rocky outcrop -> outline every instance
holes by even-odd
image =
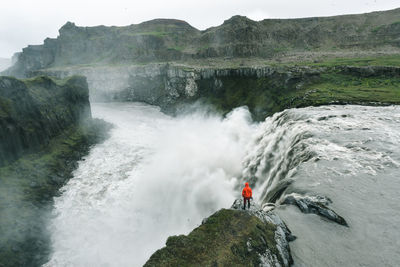
[[[288,242],[294,239],[289,230],[275,213],[263,211],[256,205],[252,204],[250,210],[242,210],[243,203],[239,200],[236,200],[230,209],[223,209],[204,219],[201,225],[195,229],[187,236],[172,236],[167,239],[166,246],[153,254],[144,266],[289,266],[293,263]]]
[[[305,196],[294,193],[286,195],[281,204],[288,204],[295,205],[304,213],[313,213],[344,226],[348,226],[348,225],[345,219],[339,215],[334,211],[327,206],[333,202],[329,198],[320,196]]]
[[[22,81],[11,77],[0,77],[0,166],[10,163],[17,159],[24,154],[38,150],[40,147],[48,144],[52,138],[56,136],[69,127],[79,124],[80,121],[91,118],[90,106],[88,96],[88,89],[86,79],[81,76],[76,76],[68,78],[62,81],[55,80],[44,76],[34,78]]]
[[[254,119],[261,120],[267,116],[287,108],[337,103],[350,104],[393,104],[400,103],[400,99],[389,96],[400,75],[400,68],[395,66],[344,66],[340,65],[312,66],[300,66],[292,65],[247,67],[243,66],[229,68],[219,67],[192,67],[184,65],[163,63],[156,64],[116,66],[78,67],[48,69],[34,72],[35,74],[56,76],[62,78],[77,74],[85,75],[88,81],[91,101],[139,101],[159,106],[165,111],[174,113],[181,104],[185,104],[200,100],[215,107],[218,111],[227,112],[236,107],[246,105],[253,115]],[[326,95],[320,95],[316,86],[320,84],[325,87],[327,82],[334,88],[340,88]],[[348,93],[345,88],[355,85],[360,85],[360,92],[371,89],[371,94],[360,97],[360,93],[351,88]],[[374,86],[381,88],[387,88],[387,94],[374,94]],[[363,78],[376,79],[363,85]],[[386,79],[393,79],[392,83],[387,83]]]
[[[280,100],[280,96],[290,91],[299,89],[318,78],[325,68],[297,67],[272,67],[274,66],[226,68],[188,67],[170,64],[150,64],[143,66],[86,67],[78,68],[51,69],[34,72],[36,74],[44,74],[62,78],[76,74],[87,76],[92,101],[140,101],[159,106],[165,111],[174,111],[179,104],[202,100],[215,106],[219,110],[226,112],[238,106],[247,105],[256,118],[261,119],[270,114],[285,107],[285,103]]]
[[[199,72],[192,69],[186,69],[172,66],[168,64],[150,64],[143,66],[121,66],[109,67],[105,66],[101,67],[87,67],[58,70],[46,70],[34,72],[37,74],[45,74],[62,78],[78,74],[84,75],[87,79],[89,86],[91,100],[96,101],[140,101],[164,107],[174,103],[179,99],[190,98],[197,94],[197,89],[196,79],[200,79]]]

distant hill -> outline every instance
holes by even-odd
[[[11,65],[11,59],[5,58],[0,58],[0,71],[2,71],[10,67]]]
[[[257,58],[268,59],[280,57],[288,53],[305,53],[310,51],[319,53],[338,52],[350,53],[364,51],[372,51],[383,50],[387,52],[400,53],[400,8],[395,10],[375,12],[365,14],[295,19],[268,19],[257,22],[242,16],[235,16],[225,21],[222,25],[201,31],[181,20],[165,19],[157,19],[130,26],[118,27],[97,26],[93,27],[79,27],[69,21],[59,31],[59,36],[55,39],[46,38],[43,45],[31,45],[23,49],[17,64],[6,73],[18,76],[28,76],[31,71],[46,68],[80,65],[129,64],[139,63],[199,60],[210,58]]]

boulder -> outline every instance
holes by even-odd
[[[344,226],[348,226],[348,225],[345,219],[339,215],[334,211],[327,206],[332,202],[329,198],[322,196],[305,196],[293,193],[286,196],[281,204],[288,204],[295,205],[304,213],[311,213],[316,214],[325,218],[329,220],[337,223]]]

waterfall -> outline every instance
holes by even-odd
[[[93,114],[115,124],[110,139],[93,148],[90,153],[80,164],[69,183],[63,187],[61,197],[56,198],[54,215],[49,227],[51,232],[54,252],[47,266],[141,266],[155,250],[163,246],[168,236],[176,234],[186,234],[201,223],[202,219],[221,208],[229,207],[241,193],[237,186],[242,174],[242,160],[246,153],[245,149],[256,126],[252,122],[248,110],[244,108],[235,110],[227,118],[199,113],[173,118],[162,114],[157,108],[141,104],[107,104],[93,106]]]
[[[371,249],[377,245],[386,247],[389,265],[399,260],[394,251],[397,246],[386,246],[400,239],[399,232],[395,230],[399,223],[397,193],[400,188],[399,179],[400,155],[397,148],[400,140],[400,116],[395,107],[336,106],[286,110],[276,114],[260,123],[253,122],[247,108],[237,108],[224,118],[204,112],[196,112],[172,118],[161,113],[158,108],[138,103],[93,104],[93,115],[115,124],[109,139],[93,148],[88,156],[81,161],[71,180],[63,187],[61,196],[55,199],[54,213],[48,227],[52,237],[53,254],[46,266],[141,266],[155,250],[163,247],[168,236],[188,233],[201,223],[202,219],[220,209],[229,207],[240,194],[244,182],[248,180],[253,188],[254,200],[262,204],[275,201],[279,213],[298,238],[292,245],[295,261],[306,266],[343,265],[342,258],[358,262],[379,263],[379,252]],[[320,195],[333,201],[333,209],[343,216],[349,224],[348,229],[321,220],[312,215],[304,215],[294,208],[280,205],[280,200],[292,192],[298,195]],[[351,245],[358,253],[338,247],[338,243]],[[379,220],[386,220],[385,216],[390,218],[383,229]],[[369,228],[368,234],[359,230]],[[380,213],[379,217],[372,217],[373,213]]]

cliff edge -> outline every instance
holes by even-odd
[[[235,201],[230,209],[221,209],[209,217],[203,220],[202,224],[191,232],[189,235],[172,236],[167,239],[165,247],[155,252],[146,263],[144,267],[159,266],[276,266],[289,266],[293,263],[288,242],[296,238],[291,235],[290,231],[279,217],[271,211],[264,211],[257,205],[252,204],[250,210],[242,210],[243,203],[241,199]]]

